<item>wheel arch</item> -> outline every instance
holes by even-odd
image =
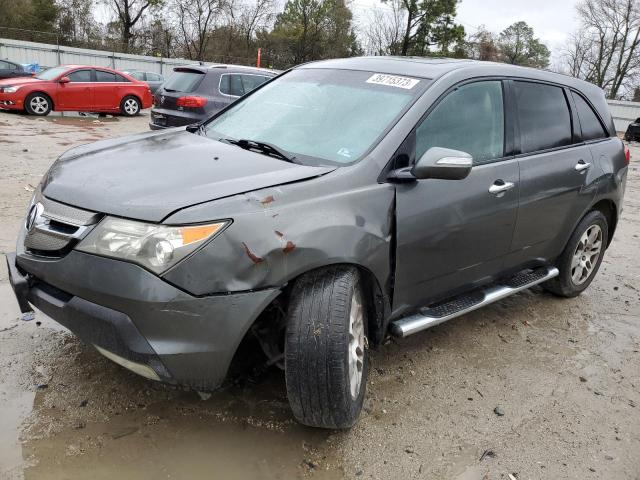
[[[131,97],[135,98],[138,102],[139,106],[139,112],[143,109],[144,105],[142,100],[138,94],[136,93],[131,92],[127,92],[121,99],[118,105],[118,107],[121,111],[124,102],[126,98]]]
[[[33,95],[38,94],[45,96],[49,99],[51,106],[51,111],[55,111],[55,108],[56,104],[51,94],[50,94],[45,91],[39,90],[35,90],[26,94],[25,99],[25,107],[26,109],[27,98],[28,98]]]
[[[252,334],[254,328],[263,325],[268,325],[272,328],[277,329],[281,327],[281,322],[286,320],[286,313],[289,303],[290,293],[294,285],[302,278],[322,270],[338,266],[353,267],[358,270],[366,297],[368,336],[370,342],[374,345],[379,345],[385,337],[390,313],[390,304],[388,298],[384,294],[380,283],[373,272],[361,264],[346,262],[334,262],[320,266],[316,266],[298,274],[286,283],[279,294],[266,305],[247,328],[243,338],[236,346],[236,354],[242,343],[246,342],[248,336]],[[284,318],[274,318],[279,314],[285,314]]]
[[[588,211],[600,211],[604,215],[607,220],[608,228],[607,247],[610,245],[617,226],[618,220],[618,212],[617,207],[614,201],[610,199],[602,199],[593,205]]]

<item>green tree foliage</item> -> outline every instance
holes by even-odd
[[[533,30],[525,21],[519,21],[506,28],[499,36],[498,41],[498,45],[501,55],[501,60],[506,63],[539,68],[548,68],[550,53],[547,47],[536,38],[535,39]]]
[[[455,23],[454,21],[459,0],[402,0],[402,5],[406,13],[406,22],[400,51],[401,55],[414,55],[423,56],[436,54],[445,56],[453,54],[463,44],[465,33],[463,26]]]
[[[59,12],[59,8],[55,0],[0,0],[0,26],[5,27],[45,32],[53,32],[55,29],[55,23]]]
[[[258,32],[259,43],[265,45],[270,55],[271,62],[275,68],[284,68],[308,61],[328,58],[345,57],[356,55],[361,52],[352,24],[352,13],[342,0],[288,0],[282,13],[278,15],[272,32]]]

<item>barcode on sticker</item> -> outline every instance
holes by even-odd
[[[376,84],[390,86],[405,89],[411,89],[420,82],[419,80],[410,78],[392,75],[384,74],[374,74],[365,82],[367,83]]]

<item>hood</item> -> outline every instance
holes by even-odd
[[[297,165],[216,141],[181,129],[149,133],[85,145],[69,150],[55,162],[43,180],[42,191],[47,198],[92,211],[158,223],[175,211],[200,203],[268,187],[302,180],[325,174],[335,169],[331,167],[316,167]]]
[[[10,85],[12,86],[29,84],[34,83],[40,83],[46,81],[29,76],[25,76],[23,77],[18,77],[8,78],[0,80],[0,86],[6,86]],[[24,75],[29,75],[28,73]]]

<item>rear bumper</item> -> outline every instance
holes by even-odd
[[[185,126],[197,123],[207,118],[207,115],[190,112],[183,112],[175,110],[152,108],[150,116],[150,121],[149,125],[152,130],[156,130],[160,129]]]
[[[214,295],[203,297],[194,297],[176,288],[149,272],[133,264],[72,251],[65,257],[57,260],[45,259],[19,252],[7,254],[10,281],[22,310],[30,310],[32,305],[69,329],[86,343],[96,346],[131,362],[151,368],[160,380],[203,390],[213,390],[223,382],[236,349],[249,327],[266,306],[280,293],[278,289],[270,289],[247,293]]]

